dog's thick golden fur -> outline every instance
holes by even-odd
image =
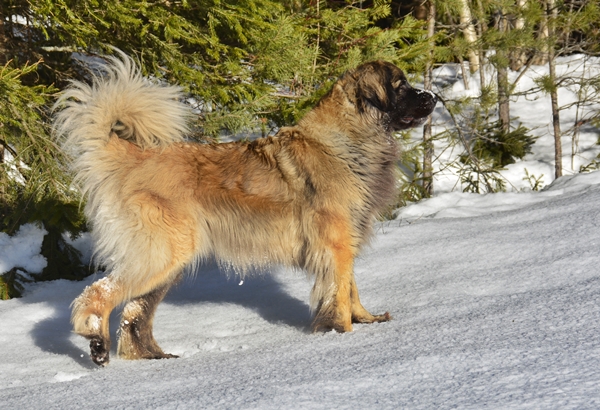
[[[239,271],[277,264],[305,269],[315,280],[310,302],[315,314],[313,328],[352,331],[352,323],[370,323],[390,320],[389,314],[372,315],[361,305],[353,274],[354,259],[371,236],[374,219],[394,195],[397,147],[392,132],[420,124],[433,111],[435,96],[409,87],[401,70],[388,62],[369,62],[345,74],[311,112],[295,126],[282,128],[275,136],[248,142],[207,145],[185,142],[189,113],[176,87],[154,84],[144,79],[129,58],[108,58],[107,76],[95,78],[91,86],[76,82],[58,99],[55,129],[65,150],[72,154],[72,165],[87,200],[85,210],[95,242],[95,257],[111,273],[86,288],[73,303],[72,321],[75,332],[90,339],[91,357],[96,364],[108,364],[110,347],[109,316],[114,307],[126,301],[121,321],[118,354],[125,359],[174,357],[163,352],[152,336],[152,320],[157,306],[188,264],[210,257]]]

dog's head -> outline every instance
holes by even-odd
[[[431,113],[436,105],[437,99],[433,93],[411,87],[401,69],[390,63],[381,61],[375,61],[361,65],[348,74],[352,80],[346,83],[352,86],[345,91],[352,95],[358,110],[360,114],[368,114],[375,115],[378,121],[382,121],[384,126],[391,131],[397,131],[411,128],[422,124]]]

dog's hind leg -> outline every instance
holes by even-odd
[[[117,350],[119,357],[130,360],[141,359],[151,359],[174,358],[178,356],[164,353],[155,340],[153,336],[153,321],[154,315],[159,304],[163,299],[173,284],[177,282],[181,277],[181,273],[173,280],[153,290],[146,294],[132,300],[125,305],[119,330],[120,334]]]
[[[106,277],[95,282],[91,285],[86,287],[80,296],[75,299],[72,304],[72,313],[71,320],[75,332],[90,340],[91,358],[97,365],[104,366],[108,364],[109,360],[109,354],[111,343],[109,331],[109,316],[114,307],[123,301],[125,297],[124,292],[113,274]]]
[[[83,292],[72,304],[72,320],[74,331],[90,340],[90,355],[94,363],[103,366],[108,365],[111,342],[109,331],[109,316],[114,307],[126,300],[134,298],[126,307],[130,313],[124,315],[124,320],[134,319],[134,312],[138,312],[138,320],[135,326],[130,328],[132,333],[125,332],[126,335],[134,335],[149,346],[149,340],[154,341],[152,335],[152,319],[157,306],[163,298],[170,287],[179,276],[183,266],[174,264],[166,269],[144,279],[143,284],[133,284],[123,282],[120,275],[115,272],[85,288]],[[155,352],[162,352],[155,342]],[[131,355],[124,354],[130,358],[136,358]],[[134,333],[142,330],[139,336]],[[150,334],[150,338],[146,337],[146,333]],[[143,317],[146,313],[150,317]],[[128,349],[122,349],[125,353]],[[147,302],[147,307],[143,306]]]

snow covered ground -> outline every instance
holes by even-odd
[[[99,369],[89,359],[88,341],[71,333],[69,304],[98,275],[83,282],[57,281],[27,285],[23,298],[0,302],[0,409],[192,408],[263,409],[401,408],[420,409],[600,408],[600,256],[600,172],[562,177],[541,193],[518,191],[485,195],[451,192],[452,179],[438,174],[437,197],[400,209],[396,220],[380,224],[372,244],[356,263],[356,276],[364,305],[374,313],[390,312],[395,319],[384,324],[356,325],[353,333],[310,333],[309,295],[311,284],[301,273],[281,269],[242,281],[219,272],[217,267],[208,264],[172,290],[158,310],[155,322],[155,337],[166,352],[180,355],[179,359],[152,361],[125,361],[117,358],[113,348],[111,364]],[[43,268],[45,262],[39,254],[43,232],[30,224],[13,237],[0,233],[0,272],[20,265],[34,272]],[[527,127],[535,123],[540,135],[548,132],[550,109],[539,99],[512,104]],[[548,168],[545,183],[551,182],[551,145],[541,136],[525,166],[535,175]],[[583,163],[595,157],[597,130],[588,127],[582,135],[579,145],[588,147],[577,157]],[[507,171],[518,182],[523,175],[520,162]],[[564,111],[565,130],[575,119],[573,112]],[[114,314],[112,332],[114,342],[118,317]],[[90,250],[84,239],[77,245]]]
[[[253,408],[260,409],[301,408],[557,408],[600,408],[600,278],[598,249],[600,242],[600,172],[563,178],[544,193],[508,193],[463,197],[462,201],[444,196],[405,208],[398,220],[381,224],[373,245],[356,264],[356,275],[364,304],[374,312],[390,311],[395,320],[384,324],[356,325],[353,333],[310,334],[307,302],[310,284],[300,273],[281,270],[260,277],[248,278],[241,284],[209,265],[175,288],[159,308],[155,322],[157,340],[166,351],[182,356],[178,359],[155,361],[125,361],[114,358],[107,368],[97,368],[88,357],[87,340],[70,333],[69,304],[94,277],[84,283],[64,281],[28,285],[24,298],[0,302],[0,408]]]

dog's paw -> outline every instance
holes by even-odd
[[[375,315],[374,318],[375,318],[374,322],[386,322],[392,320],[393,318],[390,314],[389,312],[386,312],[382,315]]]
[[[109,362],[109,349],[103,339],[99,337],[92,337],[90,340],[90,352],[91,350],[90,357],[94,363],[100,366],[106,366]]]
[[[372,315],[365,311],[365,314],[353,314],[352,319],[352,323],[374,323],[385,322],[389,321],[393,319],[391,315],[387,312],[381,315]]]
[[[312,329],[313,333],[322,332],[326,332],[332,330],[334,330],[339,333],[351,332],[353,329],[352,325],[349,321],[348,323],[344,322],[337,322],[333,320],[329,320],[324,318],[315,318],[312,324]]]
[[[165,353],[161,353],[159,354],[155,354],[155,355],[151,357],[146,357],[149,359],[163,359],[180,358],[178,357],[180,356],[171,354]]]

